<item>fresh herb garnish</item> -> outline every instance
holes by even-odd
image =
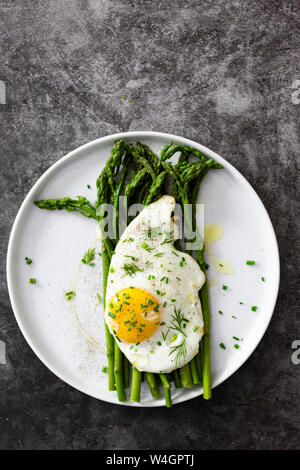
[[[90,264],[94,261],[95,257],[95,248],[91,248],[93,249],[88,249],[84,254],[82,260],[81,260],[83,264],[87,264],[91,266],[95,265],[94,264]]]
[[[174,307],[174,314],[171,315],[171,320],[169,328],[173,330],[175,330],[181,333],[185,336],[186,336],[186,334],[183,330],[183,323],[188,321],[181,312],[181,309],[177,309],[175,305]]]
[[[130,255],[125,255],[123,256],[129,258],[133,261],[135,261],[135,257]]]
[[[178,367],[181,359],[186,357],[187,352],[186,347],[186,341],[184,338],[184,341],[179,345],[171,347],[171,350],[169,354],[170,355],[174,353],[176,353],[175,356],[175,363],[176,367]]]
[[[29,280],[29,284],[36,284],[36,279],[34,278],[30,278]]]
[[[75,295],[75,292],[74,291],[70,291],[64,294],[66,299],[69,301],[73,299]]]
[[[139,268],[136,264],[132,263],[125,263],[123,267],[121,268],[130,276],[132,276],[136,274],[137,271],[142,272],[143,270]]]
[[[252,311],[256,311],[258,307],[256,306],[252,306],[251,309]]]
[[[172,234],[173,236],[173,231],[169,232],[165,232],[166,237],[164,241],[159,244],[162,245],[169,243],[172,243],[173,241]]]
[[[26,264],[30,265],[32,263],[32,259],[31,259],[27,257],[25,257]]]
[[[246,263],[248,265],[255,265],[255,261],[253,260],[247,260]]]
[[[226,349],[226,345],[225,347],[224,343],[220,343],[220,345],[219,345],[221,348],[225,350]]]
[[[163,233],[160,231],[160,227],[150,227],[144,231],[144,238],[152,239],[157,237]]]
[[[154,249],[152,248],[151,248],[144,240],[141,244],[141,247],[148,252],[150,252]]]

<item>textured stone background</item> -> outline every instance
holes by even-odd
[[[292,103],[293,83],[300,78],[299,44],[300,1],[276,0],[212,0],[208,1],[190,0],[161,1],[99,0],[1,0],[1,26],[0,80],[6,82],[7,105],[0,104],[1,210],[1,235],[0,338],[6,342],[8,364],[0,366],[0,448],[51,449],[139,448],[222,449],[299,448],[300,409],[299,404],[300,367],[291,363],[291,341],[300,338],[297,272],[299,264],[299,218],[297,169],[299,161],[299,105]],[[158,130],[185,136],[200,142],[223,155],[245,175],[263,200],[274,224],[280,246],[282,269],[282,282],[275,314],[265,337],[253,355],[232,378],[217,388],[211,403],[196,399],[171,409],[129,409],[96,401],[71,388],[53,375],[34,355],[20,333],[13,316],[6,288],[5,257],[10,230],[20,204],[30,188],[48,167],[69,151],[95,138],[116,132],[129,130]],[[132,99],[132,103],[122,101],[122,95]]]

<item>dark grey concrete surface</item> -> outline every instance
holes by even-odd
[[[0,339],[6,343],[8,364],[0,366],[0,449],[94,449],[98,448],[221,449],[299,449],[300,414],[299,399],[300,366],[291,363],[292,342],[300,338],[298,293],[299,287],[299,181],[297,175],[299,160],[299,94],[293,87],[300,88],[300,6],[299,1],[277,0],[209,0],[141,1],[119,0],[0,0],[1,16],[0,97],[1,223]],[[97,137],[128,130],[158,130],[185,136],[200,142],[224,156],[246,176],[264,202],[274,224],[280,247],[282,270],[281,288],[273,320],[259,347],[239,371],[214,391],[214,398],[209,402],[197,399],[170,409],[131,409],[99,402],[69,387],[48,371],[26,344],[15,322],[7,293],[5,265],[6,250],[11,227],[20,205],[27,192],[48,167],[69,151]],[[3,81],[6,87],[6,104],[3,104]],[[122,95],[133,101],[121,100]]]

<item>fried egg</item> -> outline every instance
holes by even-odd
[[[170,196],[164,196],[155,202],[144,208],[141,212],[128,226],[123,233],[112,256],[107,285],[105,319],[110,331],[116,339],[121,350],[132,364],[139,370],[157,373],[169,372],[186,364],[197,354],[200,340],[204,333],[204,326],[202,312],[198,294],[205,280],[204,274],[194,259],[188,254],[175,249],[173,243],[177,236],[176,226],[171,218],[175,205],[175,199]]]

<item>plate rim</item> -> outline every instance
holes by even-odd
[[[243,183],[252,194],[263,211],[270,230],[270,233],[275,251],[274,268],[275,281],[273,285],[274,294],[267,313],[265,322],[259,334],[253,342],[251,346],[238,365],[228,366],[228,371],[212,384],[212,388],[216,387],[233,375],[249,358],[253,353],[264,336],[272,318],[277,300],[279,290],[280,278],[280,264],[279,249],[275,231],[269,215],[261,199],[248,181],[239,170],[238,170],[222,156],[205,146],[190,139],[172,134],[155,131],[131,131],[112,134],[95,139],[80,146],[65,155],[53,164],[42,174],[29,191],[22,203],[15,218],[11,231],[8,244],[6,268],[7,274],[7,283],[9,296],[13,312],[18,325],[26,341],[30,347],[43,364],[63,382],[85,394],[99,400],[117,405],[123,406],[149,408],[155,407],[164,406],[163,400],[154,400],[150,403],[138,403],[129,401],[125,402],[116,402],[115,400],[106,398],[100,398],[86,389],[74,383],[72,379],[66,379],[63,374],[53,365],[48,361],[35,345],[22,321],[22,317],[14,300],[14,291],[12,275],[13,269],[13,254],[14,242],[17,235],[18,225],[23,213],[29,202],[33,193],[37,190],[39,186],[69,160],[75,157],[79,153],[99,144],[122,139],[142,139],[144,136],[168,139],[170,141],[180,141],[186,145],[193,146],[205,154],[217,160],[226,168],[230,170],[241,183]],[[200,396],[204,393],[202,387],[190,391],[189,396],[184,395],[172,401],[174,405]]]

